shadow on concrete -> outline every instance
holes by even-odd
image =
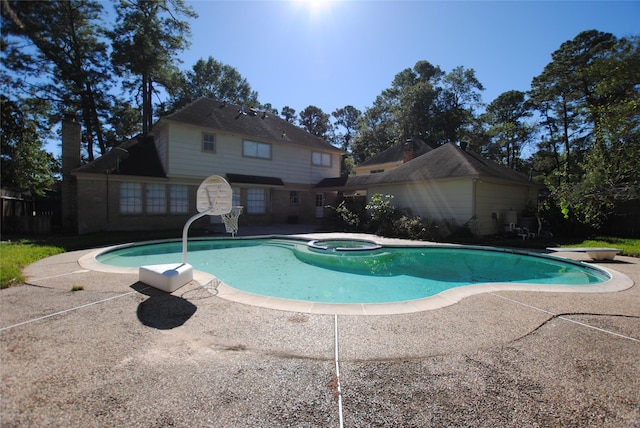
[[[180,326],[190,319],[197,310],[197,307],[189,301],[138,282],[130,286],[137,291],[150,297],[139,305],[137,311],[137,316],[141,323],[149,327],[164,330],[172,329]]]

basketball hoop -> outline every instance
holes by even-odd
[[[183,229],[182,249],[183,263],[186,264],[188,232],[190,225],[196,220],[207,215],[223,215],[229,213],[232,209],[232,189],[228,182],[223,178],[219,176],[210,176],[201,183],[197,191],[196,207],[199,213],[190,218],[185,225]]]
[[[232,237],[234,237],[238,230],[238,219],[241,214],[243,210],[243,206],[233,206],[231,210],[227,213],[221,215],[227,233],[231,233]]]

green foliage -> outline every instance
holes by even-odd
[[[24,282],[24,278],[21,272],[22,268],[38,260],[46,257],[64,252],[63,248],[51,246],[43,246],[26,242],[22,243],[10,243],[2,242],[0,245],[0,288],[6,288],[10,286],[20,284]]]
[[[330,124],[329,115],[325,113],[318,107],[311,105],[299,113],[299,124],[311,134],[326,140],[329,136],[332,129]]]
[[[212,56],[206,60],[200,59],[193,65],[192,70],[179,74],[173,89],[173,95],[163,114],[172,112],[201,97],[208,97],[250,107],[258,107],[258,93],[252,90],[246,78],[242,77],[238,70],[231,66],[217,61]]]
[[[394,236],[402,238],[429,241],[438,241],[442,240],[442,237],[439,226],[432,219],[424,219],[418,216],[414,217],[403,215],[394,222]]]
[[[0,139],[1,148],[0,157],[0,170],[3,187],[20,192],[27,192],[37,196],[43,196],[54,184],[53,173],[56,167],[56,163],[52,155],[42,149],[43,144],[37,132],[37,122],[28,106],[21,106],[3,96],[0,99],[1,118]]]
[[[101,154],[106,153],[106,142],[103,127],[112,105],[109,92],[113,84],[113,76],[106,52],[105,29],[100,23],[103,7],[101,2],[72,0],[39,2],[17,1],[3,4],[3,52],[3,63],[11,73],[3,83],[12,88],[9,92],[22,99],[38,99],[51,101],[49,115],[51,120],[58,120],[63,114],[72,113],[82,121],[84,131],[83,139],[89,160],[93,160],[94,145],[97,145]]]
[[[546,134],[539,146],[534,165],[544,179],[565,219],[578,222],[595,232],[603,226],[620,202],[637,197],[640,189],[640,178],[637,174],[640,156],[640,129],[638,125],[640,94],[640,44],[637,37],[617,39],[612,34],[589,30],[564,43],[552,55],[552,62],[547,65],[542,74],[532,80],[532,99],[543,118],[542,124]]]
[[[371,196],[371,199],[365,208],[370,211],[372,229],[377,234],[384,236],[394,236],[395,232],[394,225],[395,221],[402,217],[402,211],[394,207],[391,203],[394,195],[384,195],[377,193]]]
[[[153,121],[153,112],[152,99],[157,84],[171,91],[176,80],[177,69],[176,64],[178,53],[189,46],[190,28],[188,22],[180,18],[194,18],[198,16],[191,7],[186,5],[183,0],[162,0],[154,1],[136,0],[132,1],[121,0],[116,4],[117,22],[110,36],[112,40],[112,61],[118,74],[129,78],[129,86],[133,92],[142,94],[142,130],[145,135],[150,131]]]
[[[562,245],[565,247],[577,247],[575,248],[590,247],[594,248],[603,247],[614,247],[622,250],[622,255],[633,257],[640,257],[640,239],[631,239],[611,237],[596,237],[594,238],[575,243]]]
[[[327,207],[335,212],[337,219],[337,223],[335,227],[341,230],[348,232],[352,232],[358,230],[361,222],[361,219],[359,215],[348,208],[345,201],[341,201],[338,207],[328,206]]]
[[[343,108],[336,109],[332,114],[335,120],[334,124],[334,128],[342,128],[346,131],[343,133],[337,133],[335,136],[335,142],[344,150],[348,150],[350,147],[350,142],[353,137],[353,135],[357,130],[357,124],[362,116],[362,112],[356,108],[350,105],[348,105]]]

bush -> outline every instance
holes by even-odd
[[[424,219],[418,216],[414,217],[404,216],[394,222],[394,228],[396,232],[396,236],[399,237],[417,240],[434,241],[439,241],[442,237],[438,226],[432,219]]]
[[[336,228],[349,232],[358,230],[361,220],[360,216],[356,213],[348,209],[344,200],[337,207],[329,206],[325,207],[332,210],[336,213],[332,218],[333,222],[336,224]]]
[[[384,195],[377,193],[372,196],[370,201],[365,208],[370,211],[371,217],[371,229],[377,234],[381,236],[390,237],[396,236],[397,231],[395,230],[394,223],[402,217],[402,211],[392,206],[390,201],[393,199],[393,195]]]
[[[442,235],[448,239],[455,239],[470,238],[475,237],[470,227],[471,220],[463,225],[459,225],[455,219],[448,219],[441,222],[440,228]]]

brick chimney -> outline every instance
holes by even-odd
[[[403,163],[405,163],[413,159],[414,157],[414,146],[413,141],[411,137],[407,137],[403,145]]]
[[[81,166],[81,125],[77,123],[74,116],[70,115],[65,115],[62,124],[62,185],[61,189],[62,209],[62,226],[65,231],[73,233],[77,233],[77,211],[78,207],[77,198],[77,184],[76,177],[71,174],[71,171]]]

